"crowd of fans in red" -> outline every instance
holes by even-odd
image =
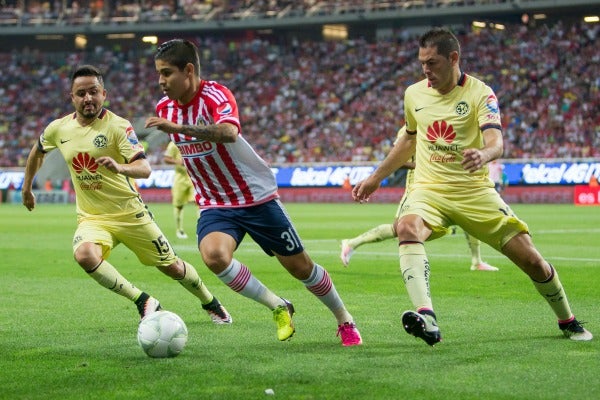
[[[469,6],[477,4],[506,3],[512,0],[328,0],[143,0],[2,0],[0,11],[0,25],[22,26],[112,24],[185,21],[211,21],[303,17],[326,15],[354,14],[423,8],[458,7]]]
[[[318,162],[371,162],[381,160],[391,147],[398,129],[403,123],[403,92],[408,85],[422,78],[415,38],[399,32],[395,37],[371,43],[364,40],[294,42],[283,45],[257,39],[232,43],[213,38],[197,38],[201,51],[202,77],[227,84],[237,98],[244,135],[264,158],[271,163]],[[463,45],[462,66],[465,72],[481,78],[495,90],[500,102],[505,139],[505,158],[599,158],[600,152],[600,26],[596,25],[558,25],[531,27],[509,24],[505,30],[485,29],[473,32],[469,26],[458,36]],[[31,145],[50,121],[72,111],[69,102],[69,74],[73,66],[86,62],[99,65],[105,72],[109,108],[132,121],[141,121],[153,114],[156,101],[161,97],[154,68],[153,49],[121,51],[99,48],[94,51],[66,55],[35,50],[0,54],[0,167],[23,166]],[[148,153],[158,162],[162,148],[151,148]]]

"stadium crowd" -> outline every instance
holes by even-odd
[[[403,90],[421,77],[421,69],[416,59],[417,41],[402,31],[392,37],[372,43],[365,40],[293,42],[285,45],[258,39],[236,42],[206,37],[196,38],[202,53],[202,78],[220,81],[232,89],[238,101],[244,134],[263,158],[272,163],[317,162],[370,162],[382,160],[392,144],[397,130],[403,123]],[[508,25],[505,30],[482,29],[474,32],[469,26],[458,34],[463,46],[463,67],[466,72],[482,78],[492,86],[500,100],[505,136],[505,158],[600,158],[600,82],[599,25],[557,23],[534,28],[521,25]],[[109,107],[132,121],[140,121],[153,114],[155,102],[161,97],[154,68],[153,49],[133,49],[127,50],[98,48],[94,51],[67,54],[48,53],[36,50],[0,54],[0,149],[0,167],[23,166],[32,142],[50,120],[69,112],[69,73],[73,66],[84,62],[99,65],[106,73]],[[159,163],[162,147],[149,148],[151,160]]]
[[[260,19],[298,17],[322,15],[356,14],[420,8],[458,7],[494,3],[507,3],[511,0],[390,0],[384,1],[372,0],[208,0],[22,0],[1,0],[0,25],[26,26],[37,25],[54,25],[109,24],[155,22]],[[531,2],[539,0],[527,0]]]

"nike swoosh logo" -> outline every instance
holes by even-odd
[[[422,107],[418,108],[415,108],[415,112],[417,112],[425,108],[426,107]]]
[[[60,143],[63,144],[70,141],[71,139],[66,140],[60,139]]]

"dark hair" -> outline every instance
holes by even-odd
[[[104,86],[103,76],[100,70],[96,67],[92,65],[81,65],[76,68],[72,74],[71,79],[71,85],[73,85],[75,79],[79,77],[86,76],[92,76],[97,78],[100,84],[100,85]]]
[[[187,40],[181,39],[173,39],[159,45],[155,56],[155,60],[163,60],[177,67],[180,71],[183,70],[188,63],[193,64],[197,75],[200,76],[200,70],[199,51],[195,44]]]
[[[460,57],[461,51],[459,42],[455,35],[448,29],[440,27],[436,27],[422,35],[419,41],[419,45],[421,48],[432,47],[437,47],[437,53],[448,58],[451,52],[457,51]]]

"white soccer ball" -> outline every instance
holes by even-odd
[[[188,335],[187,327],[182,319],[176,314],[169,311],[162,310],[153,313],[143,318],[139,323],[137,335],[138,343],[147,355],[154,358],[158,358],[175,357],[182,351],[186,344]]]

